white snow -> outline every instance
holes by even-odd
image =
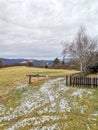
[[[78,89],[76,90],[72,93],[73,98],[74,97],[75,97],[79,96],[77,97],[82,98],[82,94],[84,93],[84,89]]]
[[[69,105],[67,100],[65,99],[61,99],[59,106],[60,106],[60,110],[63,112],[64,111],[70,112],[71,111],[71,107]]]
[[[94,92],[93,91],[80,88],[81,89],[76,89],[72,94],[73,97],[76,97],[83,98],[83,93],[86,93],[86,95],[90,95]]]
[[[29,86],[26,84],[22,85],[21,85],[17,87],[16,86],[16,90],[20,90],[25,88]]]
[[[66,112],[64,113],[71,112],[71,110],[77,111],[75,110],[79,109],[81,114],[83,114],[88,108],[88,106],[86,105],[80,106],[77,101],[76,103],[74,96],[75,97],[83,98],[83,94],[85,93],[91,95],[92,93],[91,91],[83,89],[77,89],[72,92],[73,93],[69,96],[75,100],[72,102],[70,102],[70,100],[66,95],[67,91],[71,88],[65,85],[65,81],[64,78],[58,78],[49,81],[43,84],[39,89],[39,90],[34,91],[33,89],[31,90],[32,89],[26,91],[23,96],[20,100],[19,102],[19,106],[18,106],[15,108],[14,109],[10,107],[9,111],[4,105],[0,105],[0,125],[6,125],[1,121],[7,121],[7,122],[15,120],[18,118],[19,118],[21,119],[19,120],[12,124],[10,124],[11,126],[7,129],[5,130],[15,130],[21,128],[19,127],[23,127],[28,126],[33,124],[34,128],[34,130],[53,130],[57,128],[57,127],[56,123],[52,125],[48,126],[44,126],[41,128],[38,126],[46,122],[44,121],[48,121],[52,120],[54,122],[59,120],[59,115],[52,115],[49,113],[55,113]],[[28,118],[24,115],[28,114],[33,113],[35,110],[38,115],[39,116],[28,117]],[[26,87],[28,86],[24,85],[16,88],[16,90],[20,90],[25,88]],[[98,115],[98,112],[97,112],[93,114],[94,118],[93,117],[94,121]],[[66,113],[64,116],[66,118],[68,117]],[[21,117],[23,116],[26,118],[22,119],[21,118]],[[87,126],[87,129],[89,130],[89,126]],[[65,123],[67,127],[67,123],[65,121]],[[65,96],[63,94],[64,92]],[[59,130],[59,128],[57,129]]]
[[[87,128],[87,130],[91,130],[88,124],[86,124]]]
[[[82,105],[84,106],[80,106],[80,111],[82,115],[88,108],[88,106],[86,105]]]

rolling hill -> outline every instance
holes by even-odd
[[[29,62],[30,62],[34,65],[32,66],[45,66],[47,64],[49,66],[50,66],[54,63],[53,62],[52,60],[43,60],[29,59],[12,59],[0,58],[0,59],[4,65],[10,65],[21,64],[25,64]]]

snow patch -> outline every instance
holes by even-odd
[[[69,105],[67,100],[65,99],[61,99],[60,102],[59,107],[60,105],[60,109],[63,113],[65,111],[70,112],[71,111],[71,107]]]
[[[88,108],[88,106],[86,105],[82,105],[84,106],[80,106],[80,111],[82,115]]]
[[[83,95],[82,94],[84,93],[84,89],[79,89],[75,90],[72,94],[72,96],[76,97],[79,96],[77,97],[82,98]]]
[[[16,87],[16,90],[20,90],[25,88],[29,85],[26,84]]]
[[[86,95],[90,95],[94,92],[93,91],[84,89],[76,89],[72,94],[73,97],[77,97],[82,98],[83,97],[83,93],[86,93]]]
[[[53,126],[43,126],[41,130],[55,130],[56,129],[56,125],[51,125]]]
[[[46,121],[50,121],[51,120],[54,122],[60,119],[61,118],[59,114],[55,114],[57,113],[64,112],[71,112],[71,110],[77,111],[79,109],[82,115],[88,108],[89,107],[85,105],[81,106],[76,102],[75,98],[74,99],[74,101],[70,102],[70,95],[72,100],[73,96],[74,97],[77,97],[82,98],[84,93],[85,94],[91,95],[92,93],[93,92],[85,89],[76,89],[72,94],[72,95],[69,94],[67,98],[66,95],[67,91],[71,88],[65,85],[65,80],[62,80],[65,78],[58,78],[49,81],[42,85],[39,90],[36,91],[35,92],[33,88],[29,90],[28,88],[26,92],[25,91],[25,95],[23,95],[19,102],[20,102],[19,106],[15,108],[16,109],[10,108],[8,111],[4,105],[0,106],[0,122],[5,121],[10,121],[14,119],[16,119],[23,116],[26,117],[25,115],[30,113],[34,111],[35,112],[39,115],[38,116],[24,119],[22,121],[21,117],[20,120],[15,122],[15,124],[12,124],[12,126],[6,130],[11,130],[20,129],[20,127],[24,127],[26,126],[33,125],[34,126],[34,130],[52,130],[57,129],[57,127],[56,123],[52,125],[43,126],[42,128],[38,128]],[[19,90],[23,89],[28,86],[27,85],[20,86],[19,86],[15,89]],[[98,112],[97,112],[93,114],[93,119],[95,120],[98,115]],[[65,115],[65,118],[67,118],[67,115],[63,114]],[[51,116],[51,113],[53,113],[53,116]],[[87,129],[89,130],[89,126]],[[65,124],[67,124],[66,121]],[[3,125],[3,124],[4,123],[0,124]],[[65,125],[64,126],[65,128]]]
[[[33,125],[37,125],[45,122],[46,121],[53,120],[54,121],[59,119],[59,117],[57,116],[42,116],[40,120],[36,117],[28,118],[18,122],[15,124],[10,128],[6,129],[7,130],[13,130],[21,128],[19,127],[24,127],[28,125],[29,126],[33,124]],[[43,128],[44,128],[44,127],[43,126]]]

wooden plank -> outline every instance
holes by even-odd
[[[38,77],[40,75],[38,74],[30,74],[26,76],[30,77],[28,76],[33,77]]]
[[[86,88],[88,86],[89,88],[89,78],[84,79],[86,80]]]
[[[72,80],[72,85],[74,88],[74,78],[73,76],[71,82]]]
[[[72,76],[70,76],[70,86],[72,86]]]
[[[96,87],[95,82],[95,78],[93,78],[93,87],[95,88]]]
[[[89,86],[91,89],[91,78],[89,78]]]
[[[96,88],[98,88],[98,78],[95,79],[97,79],[97,83]]]
[[[96,89],[97,87],[97,78],[95,78],[96,82]]]
[[[77,78],[76,76],[75,81],[76,86],[78,86],[77,82]]]
[[[31,76],[29,76],[29,85],[31,82]]]
[[[66,85],[68,85],[68,76],[66,76]]]

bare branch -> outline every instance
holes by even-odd
[[[79,60],[80,64],[80,68],[81,72],[87,71],[86,70],[88,66],[92,66],[95,62],[96,56],[98,49],[98,39],[97,37],[93,38],[89,37],[86,33],[86,31],[85,27],[80,27],[80,28],[77,34],[76,33],[76,38],[72,41],[74,42],[70,42],[68,41],[63,43],[63,51],[62,53],[65,58],[68,53],[72,58],[73,56],[73,59]]]

